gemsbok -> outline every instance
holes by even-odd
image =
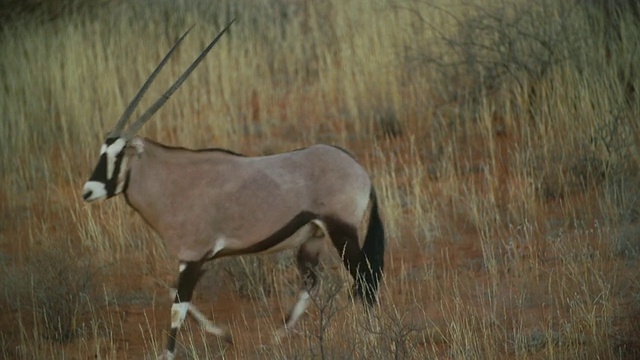
[[[88,202],[124,194],[126,201],[164,241],[169,252],[179,259],[179,272],[171,313],[171,323],[164,358],[174,358],[177,333],[189,312],[204,330],[231,342],[229,331],[214,324],[191,303],[193,291],[202,273],[203,263],[221,257],[274,252],[297,248],[297,265],[303,284],[297,300],[289,312],[281,332],[291,329],[307,307],[310,297],[317,293],[319,257],[326,238],[330,239],[355,283],[353,293],[367,305],[375,304],[383,271],[385,246],[384,231],[372,182],[366,170],[343,149],[327,145],[315,145],[302,149],[269,156],[246,157],[224,149],[206,149],[194,150],[163,145],[147,138],[135,137],[136,132],[159,109],[187,78],[231,25],[232,20],[215,38],[167,91],[125,131],[124,126],[152,82],[190,30],[180,37],[142,86],[102,145],[97,166],[83,189],[83,199]]]

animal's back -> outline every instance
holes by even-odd
[[[245,194],[252,194],[239,199],[235,195],[235,201],[245,202],[268,218],[272,216],[293,217],[302,211],[311,213],[320,217],[327,216],[354,219],[360,219],[368,205],[371,183],[368,173],[352,156],[342,149],[327,145],[320,144],[294,151],[273,155],[239,159],[239,166],[247,172],[240,182],[244,183],[235,190]]]
[[[355,159],[352,155],[339,148],[323,144],[319,144],[300,150],[299,155],[306,170],[306,179],[309,185],[307,191],[312,195],[308,210],[323,216],[336,216],[342,218],[361,219],[369,200],[371,181],[367,172]],[[295,168],[290,171],[296,172]]]

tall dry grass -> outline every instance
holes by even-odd
[[[388,237],[387,275],[379,308],[367,313],[349,300],[338,258],[328,250],[323,288],[296,335],[274,344],[271,335],[294,300],[299,285],[289,255],[270,256],[258,261],[227,260],[213,266],[198,288],[196,301],[219,322],[228,323],[237,341],[229,348],[188,323],[179,340],[181,354],[189,358],[592,358],[632,358],[639,355],[638,300],[638,162],[637,39],[640,29],[633,9],[592,1],[578,2],[474,0],[444,1],[239,1],[112,1],[93,8],[78,0],[42,10],[37,6],[3,22],[0,34],[0,150],[2,187],[0,192],[1,354],[7,358],[153,358],[163,347],[169,311],[166,284],[173,281],[177,264],[165,252],[163,244],[120,199],[88,207],[81,202],[79,190],[92,169],[103,138],[142,83],[177,37],[193,24],[197,25],[140,105],[142,112],[181,72],[232,16],[239,19],[198,69],[140,134],[168,144],[190,147],[224,147],[250,155],[269,154],[324,141],[350,149],[371,171],[381,200]]]

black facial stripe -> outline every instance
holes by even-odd
[[[107,179],[107,154],[103,153],[100,157],[97,165],[94,171],[89,180],[90,181],[95,181],[99,182],[106,183]]]
[[[99,182],[106,183],[108,179],[107,176],[107,152],[101,154],[97,165],[94,171],[89,180],[90,181],[95,181]],[[119,139],[116,137],[106,139],[104,144],[107,148],[113,144],[113,143]],[[113,174],[118,174],[115,170]],[[116,164],[118,161],[116,159]]]
[[[124,150],[116,155],[114,166],[114,170],[111,179],[106,180],[105,186],[107,193],[107,197],[113,197],[116,193],[116,189],[118,185],[118,180],[121,169],[122,161],[124,157]],[[105,170],[106,172],[106,165]]]
[[[115,137],[111,138],[107,138],[105,141],[105,145],[108,147],[114,143],[118,138],[119,137]]]
[[[108,161],[107,156],[107,152],[103,153],[100,157],[97,165],[93,173],[89,179],[89,181],[94,181],[103,183],[107,192],[107,197],[111,197],[115,195],[115,192],[118,185],[118,177],[124,156],[124,150],[116,155],[114,166],[114,169],[111,180],[107,176],[107,167]],[[118,138],[109,138],[105,141],[105,145],[108,147],[115,142]]]

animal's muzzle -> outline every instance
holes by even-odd
[[[108,194],[107,193],[106,187],[104,183],[96,181],[88,181],[83,188],[83,199],[88,202],[91,202],[99,199],[106,198]]]

